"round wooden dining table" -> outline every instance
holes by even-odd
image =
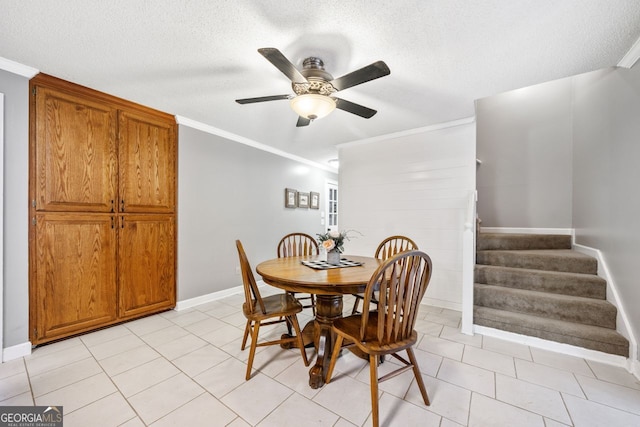
[[[265,261],[257,265],[256,270],[263,279],[265,283],[290,292],[310,293],[316,295],[316,316],[313,323],[304,328],[312,327],[314,343],[317,349],[317,357],[315,365],[309,371],[309,385],[315,389],[324,385],[335,339],[331,329],[334,320],[342,317],[343,303],[343,294],[363,293],[367,283],[382,261],[372,257],[341,255],[351,261],[363,263],[359,266],[344,267],[325,269],[315,269],[304,265],[301,261],[312,261],[324,258],[320,256],[294,257],[277,258]]]

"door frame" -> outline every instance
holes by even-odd
[[[325,192],[324,199],[326,202],[324,206],[325,224],[325,231],[330,229],[329,221],[330,215],[329,208],[330,210],[330,200],[329,196],[330,188],[334,188],[339,189],[339,185],[338,181],[334,180],[329,180],[329,179],[325,181]],[[334,228],[337,230],[339,229],[339,191],[338,193],[338,222]]]
[[[4,184],[3,182],[4,172],[3,168],[4,162],[4,94],[0,92],[0,224],[4,224],[3,212],[4,198]],[[4,303],[3,296],[4,292],[3,285],[3,281],[4,273],[0,277],[0,363],[4,362],[4,343],[3,332],[4,328],[3,319],[3,313]],[[4,256],[3,252],[4,244],[3,227],[0,226],[0,253],[0,271],[4,271],[3,260]]]

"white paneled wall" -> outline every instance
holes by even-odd
[[[345,253],[372,256],[379,242],[387,236],[399,234],[412,238],[422,250],[429,254],[433,263],[432,280],[424,301],[434,305],[460,310],[462,298],[462,238],[469,196],[475,189],[475,122],[461,125],[418,132],[407,135],[393,136],[367,143],[346,144],[340,147],[340,229],[356,229],[361,235],[356,234],[345,246]]]

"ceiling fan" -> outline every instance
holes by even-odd
[[[324,117],[336,108],[340,109],[367,119],[371,118],[377,111],[349,101],[333,96],[336,92],[391,74],[389,68],[383,61],[379,61],[335,79],[324,68],[324,63],[320,58],[314,57],[306,58],[303,62],[303,70],[298,70],[277,48],[262,48],[257,50],[262,55],[291,80],[295,95],[288,94],[239,99],[235,101],[240,104],[246,104],[279,100],[290,100],[291,107],[299,116],[296,127],[308,126],[311,121]]]

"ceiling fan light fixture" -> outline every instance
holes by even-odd
[[[324,117],[331,113],[336,107],[336,101],[332,98],[328,96],[312,93],[305,94],[299,95],[290,100],[291,108],[300,116],[312,120],[316,120]]]

